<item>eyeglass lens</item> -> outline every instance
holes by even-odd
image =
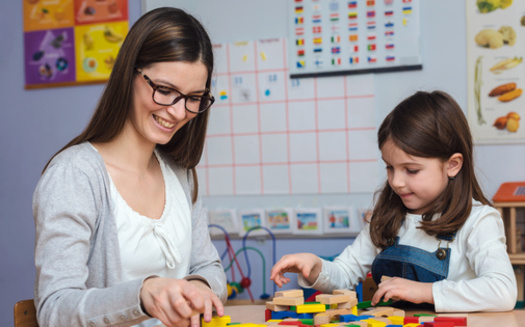
[[[172,105],[182,99],[185,99],[185,106],[187,110],[194,112],[199,112],[207,110],[211,104],[211,100],[209,96],[205,95],[201,96],[183,96],[175,90],[166,88],[157,88],[154,92],[153,98],[156,103],[167,106]]]

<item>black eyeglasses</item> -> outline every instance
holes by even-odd
[[[136,68],[137,72],[142,75],[145,80],[153,89],[152,99],[156,103],[163,106],[170,106],[175,104],[184,98],[185,108],[186,110],[192,113],[202,113],[211,107],[215,100],[211,94],[209,89],[205,89],[205,94],[197,96],[195,95],[187,96],[175,89],[160,85],[155,84],[148,76],[143,73],[140,69]]]

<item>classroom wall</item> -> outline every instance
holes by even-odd
[[[0,326],[12,326],[12,307],[16,301],[33,297],[34,269],[33,265],[34,229],[31,206],[32,194],[43,167],[50,156],[84,128],[101,93],[103,85],[80,86],[33,90],[24,90],[22,1],[6,1],[0,12],[0,70],[2,77],[0,92],[0,107],[2,114],[0,121],[0,219]],[[465,2],[456,0],[428,0],[421,3],[423,71],[418,71],[375,75],[376,108],[378,112],[378,123],[401,99],[420,89],[426,90],[441,89],[451,93],[462,107],[466,109],[467,90],[466,73]],[[286,36],[286,2],[282,0],[252,1],[240,0],[168,0],[148,0],[148,4],[167,4],[185,8],[200,18],[208,29],[214,42],[229,42],[250,39]],[[513,145],[480,145],[475,148],[477,171],[481,183],[488,196],[492,197],[501,183],[507,181],[525,180],[525,144]],[[318,206],[344,203],[359,206],[370,206],[373,194],[338,194],[338,195],[212,197],[203,199],[210,208],[225,207],[245,208],[290,205]],[[313,240],[279,240],[277,242],[277,258],[286,253],[309,251],[328,256],[338,253],[352,240],[343,239]],[[260,257],[250,253],[252,288],[254,296],[258,297],[262,292]],[[251,240],[246,245],[260,248],[266,259],[268,273],[272,258],[272,243],[264,240]],[[129,0],[130,24],[141,15],[141,1]],[[222,254],[224,242],[218,240],[214,242]],[[241,241],[234,241],[233,247],[238,250],[242,245]],[[267,282],[267,292],[271,294],[273,286]]]

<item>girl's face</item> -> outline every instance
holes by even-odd
[[[444,191],[449,181],[448,170],[448,164],[437,158],[430,158],[416,157],[408,154],[395,145],[391,140],[386,141],[381,149],[382,158],[386,165],[388,181],[392,189],[400,198],[410,213],[417,214],[423,214],[429,207]]]
[[[162,87],[176,90],[185,95],[202,96],[206,89],[206,84],[208,73],[206,66],[201,62],[186,62],[179,61],[175,62],[161,62],[152,64],[142,69],[142,74],[136,74],[134,85],[133,106],[130,118],[130,122],[139,137],[148,142],[156,144],[165,144],[169,142],[175,133],[189,121],[198,114],[185,110],[185,99],[181,99],[175,104],[168,106],[159,105],[153,101],[153,87],[148,83],[143,75],[146,75],[154,84]]]

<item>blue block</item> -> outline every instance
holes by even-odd
[[[272,311],[271,314],[272,319],[277,319],[294,318],[298,318],[298,314],[296,312],[292,311],[282,311],[276,312]]]
[[[347,314],[345,315],[340,315],[340,322],[346,322],[359,321],[360,319],[359,320],[358,316],[351,314]]]
[[[373,318],[375,318],[375,316],[371,315],[361,315],[357,316],[357,317],[359,321],[368,319]]]
[[[302,313],[300,314],[296,314],[298,319],[312,319],[314,318],[314,314],[312,313]]]

